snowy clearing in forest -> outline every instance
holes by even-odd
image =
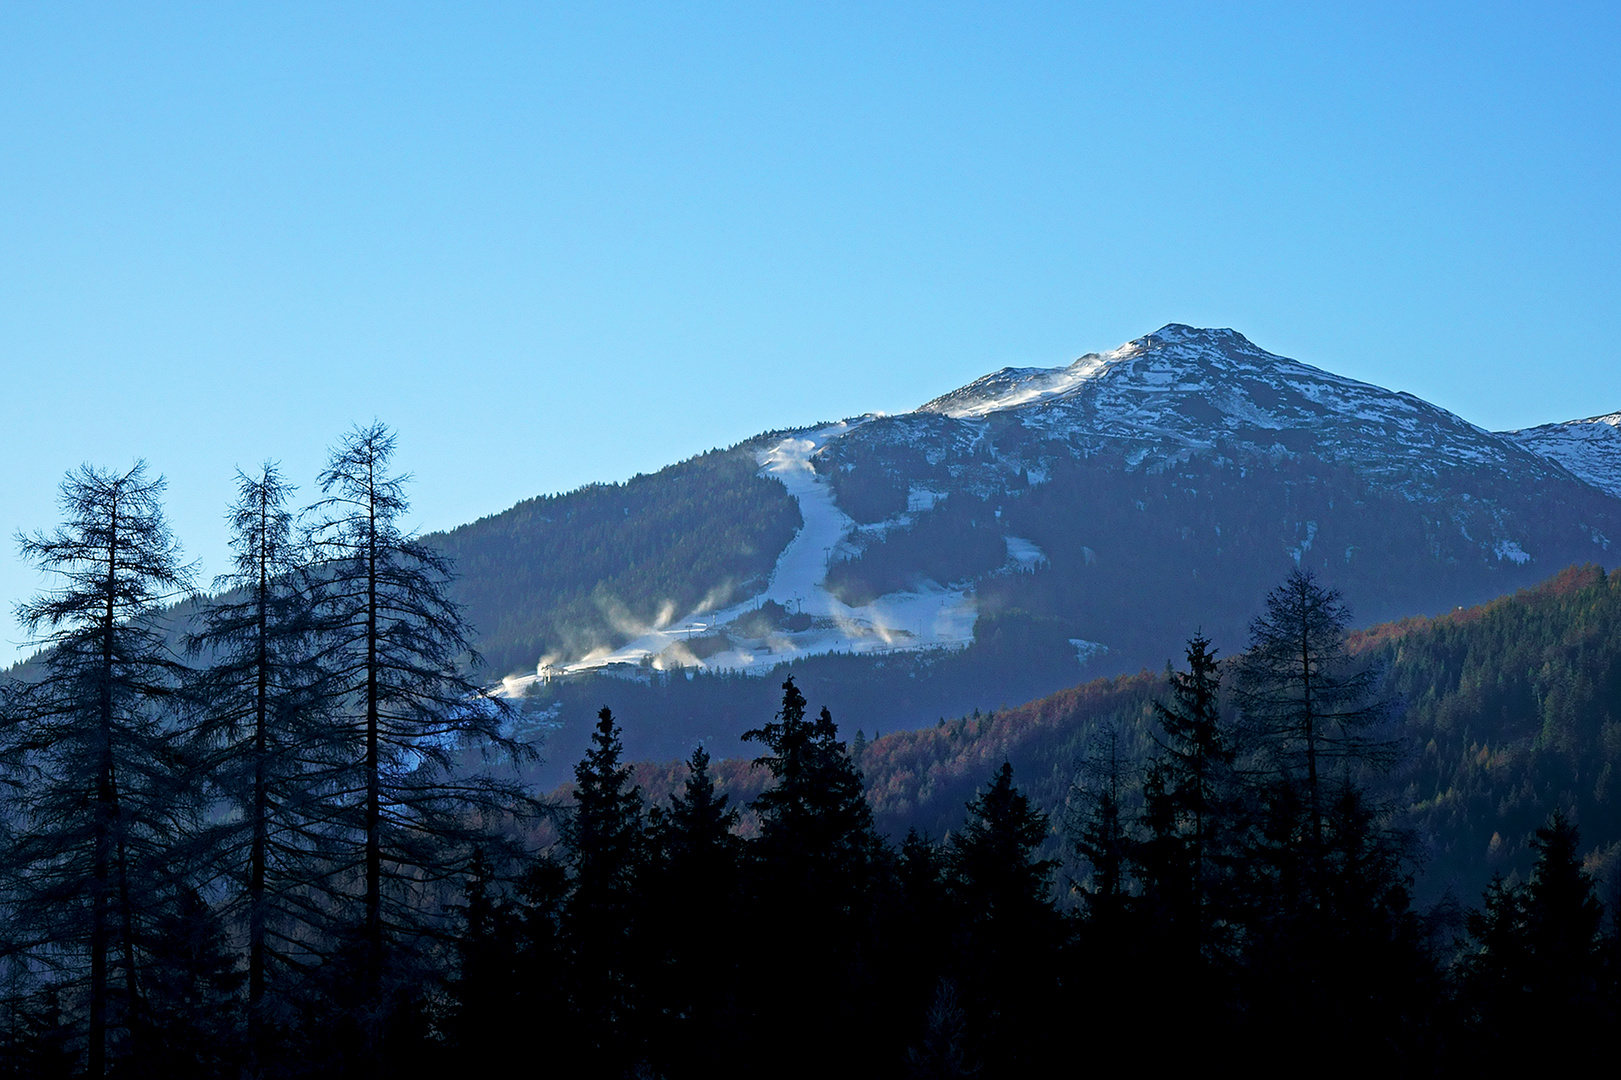
[[[857,525],[836,505],[831,484],[817,473],[811,459],[825,444],[871,419],[863,417],[788,436],[760,455],[761,474],[778,479],[798,503],[804,523],[780,556],[765,590],[740,603],[719,611],[698,611],[649,629],[620,648],[509,680],[502,693],[517,694],[537,679],[610,667],[631,676],[645,667],[741,671],[764,675],[777,663],[799,657],[834,652],[871,654],[928,648],[961,648],[971,643],[978,607],[965,590],[940,587],[888,594],[864,605],[848,606],[823,587],[828,567]],[[788,611],[790,625],[758,636],[733,625],[769,601]]]

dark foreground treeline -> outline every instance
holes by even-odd
[[[1412,845],[1367,793],[1367,779],[1393,764],[1392,710],[1380,696],[1376,670],[1356,666],[1345,652],[1346,613],[1335,594],[1300,573],[1272,592],[1245,654],[1225,670],[1198,636],[1157,711],[1156,750],[1145,768],[1132,768],[1110,739],[1099,739],[1078,777],[1083,810],[1061,826],[1073,864],[1039,857],[1053,827],[1022,795],[1007,764],[986,779],[958,827],[938,842],[912,834],[896,849],[879,838],[853,762],[826,709],[814,720],[791,679],[775,720],[752,732],[772,781],[747,807],[745,837],[698,750],[669,805],[646,807],[621,756],[616,721],[604,708],[556,845],[509,890],[480,878],[463,907],[460,975],[444,1001],[457,1061],[504,1053],[503,1031],[530,1030],[541,1060],[584,1062],[591,1075],[1036,1076],[1078,1071],[1123,1052],[1162,1067],[1197,1066],[1225,1056],[1270,1073],[1328,1061],[1337,1071],[1449,1074],[1562,1062],[1616,1019],[1617,942],[1578,856],[1578,831],[1560,814],[1535,833],[1536,867],[1526,882],[1495,882],[1472,912],[1452,899],[1421,912],[1411,906]]]
[[[604,708],[568,800],[548,807],[482,766],[482,750],[523,751],[503,737],[508,716],[459,674],[469,632],[444,591],[446,564],[397,528],[405,504],[387,431],[374,425],[343,439],[319,481],[321,497],[296,520],[275,469],[244,479],[232,516],[236,569],[184,636],[151,620],[187,579],[160,512],[161,481],[82,468],[64,483],[64,526],[23,539],[23,551],[60,585],[19,610],[48,649],[0,696],[0,1076],[234,1077],[487,1075],[521,1068],[577,1076],[1029,1076],[1081,1072],[1120,1057],[1164,1067],[1230,1058],[1267,1071],[1315,1065],[1437,1073],[1551,1063],[1614,1023],[1617,949],[1565,818],[1547,821],[1529,880],[1494,884],[1472,914],[1453,901],[1419,913],[1410,902],[1411,848],[1369,786],[1396,755],[1377,671],[1352,661],[1339,596],[1300,573],[1270,594],[1246,653],[1225,667],[1198,636],[1155,709],[1154,750],[1140,767],[1107,738],[1096,739],[1079,772],[1074,819],[1052,823],[1022,795],[1007,764],[988,776],[949,835],[888,843],[876,828],[860,772],[825,707],[816,717],[791,678],[775,717],[750,732],[771,782],[743,808],[718,793],[700,748],[673,798],[652,807],[635,786],[612,714]],[[1065,865],[1048,857],[1057,829]]]
[[[332,1075],[373,1073],[429,1024],[426,1011],[445,960],[446,906],[475,861],[538,804],[507,774],[479,768],[480,752],[533,757],[509,738],[509,710],[465,678],[470,630],[446,592],[450,569],[442,556],[401,530],[405,480],[390,470],[394,436],[376,423],[343,437],[318,479],[319,497],[295,516],[291,488],[273,465],[239,480],[239,499],[229,512],[235,564],[211,599],[176,608],[191,592],[191,574],[163,517],[163,482],[138,465],[122,473],[81,466],[62,483],[62,525],[19,538],[22,552],[53,586],[17,611],[43,649],[0,686],[0,1074],[23,1076],[213,1076]]]

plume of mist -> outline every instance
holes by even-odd
[[[654,667],[659,670],[671,670],[691,666],[699,666],[701,662],[694,652],[683,642],[677,640],[662,650],[654,660]]]

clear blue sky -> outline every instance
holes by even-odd
[[[138,456],[169,478],[171,519],[206,578],[224,568],[223,513],[235,470],[275,457],[307,493],[330,441],[357,421],[396,426],[421,528],[451,527],[535,494],[629,476],[768,429],[875,410],[901,411],[1005,363],[1056,365],[1176,321],[1235,327],[1270,350],[1427,398],[1489,428],[1515,427],[1621,409],[1616,333],[1621,281],[1621,7],[1593,5],[1107,5],[657,5],[10,3],[0,6],[0,530],[51,528],[59,480],[80,461],[123,468]],[[19,637],[8,610],[43,584],[8,541],[0,563],[0,660]]]

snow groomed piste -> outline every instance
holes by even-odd
[[[598,669],[637,671],[644,667],[722,669],[764,674],[778,663],[802,656],[834,652],[877,653],[905,649],[965,647],[972,639],[977,607],[965,590],[941,587],[889,594],[861,607],[844,604],[823,586],[829,565],[847,551],[846,540],[858,526],[836,504],[830,483],[815,470],[811,459],[827,442],[869,421],[863,417],[788,436],[758,456],[762,474],[779,480],[798,503],[804,524],[779,558],[765,590],[723,610],[695,611],[648,629],[622,646],[568,663],[540,669],[535,676],[507,681],[510,692],[536,680]],[[730,625],[770,600],[792,613],[810,617],[810,627],[799,632],[775,631],[763,637],[744,636]],[[711,642],[723,633],[729,647],[702,657],[691,646],[698,642]],[[1023,563],[1039,556],[1021,548],[1017,557]]]

